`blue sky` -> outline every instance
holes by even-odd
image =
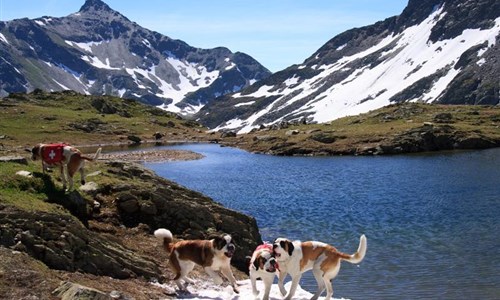
[[[281,70],[293,64],[301,63],[334,36],[346,30],[371,24],[392,16],[399,15],[407,4],[409,0],[355,0],[351,1],[339,0],[206,0],[147,0],[139,1],[117,0],[103,0],[112,8],[145,28],[159,32],[169,37],[182,40],[194,47],[209,48],[224,46],[234,52],[238,51],[249,54],[273,72]],[[85,1],[81,0],[0,0],[0,20],[5,21],[24,17],[35,18],[43,16],[62,17],[78,11]]]

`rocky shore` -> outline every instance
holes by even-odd
[[[203,158],[204,156],[198,153],[192,151],[182,150],[152,150],[132,151],[113,153],[105,153],[100,156],[100,159],[107,160],[120,160],[132,162],[163,162],[167,161],[190,160],[194,160]]]
[[[255,218],[226,208],[209,198],[158,176],[141,165],[124,160],[188,159],[199,156],[193,153],[148,150],[141,154],[126,155],[117,160],[109,158],[87,166],[91,168],[87,178],[87,184],[69,193],[63,191],[56,174],[41,174],[38,164],[30,163],[2,162],[0,174],[5,180],[0,183],[0,299],[60,299],[64,293],[90,293],[92,299],[167,299],[173,297],[174,286],[166,255],[161,245],[152,235],[152,231],[160,227],[169,228],[178,239],[209,239],[216,234],[229,233],[235,239],[238,249],[232,261],[237,278],[244,278],[243,272],[247,269],[246,258],[262,241]],[[192,277],[207,281],[205,273],[197,267]],[[154,282],[166,283],[161,288],[150,284]],[[71,297],[64,299],[79,299]]]
[[[224,133],[219,143],[244,149],[251,152],[282,156],[325,156],[348,155],[389,155],[454,150],[467,150],[500,147],[500,106],[458,106],[431,105],[416,103],[403,103],[391,105],[362,115],[343,118],[324,124],[303,124],[285,121],[271,126],[264,126],[244,135],[232,135]]]

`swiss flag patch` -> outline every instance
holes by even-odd
[[[45,162],[49,164],[53,164],[61,162],[63,158],[63,149],[65,145],[66,144],[48,144],[50,145],[45,145],[42,149],[42,157]]]

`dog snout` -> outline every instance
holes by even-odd
[[[272,257],[269,261],[269,263],[270,263],[272,267],[276,267],[277,264],[275,259],[273,258]]]
[[[234,244],[231,244],[227,245],[228,252],[229,251],[235,251],[235,245]]]

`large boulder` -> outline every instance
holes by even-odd
[[[243,271],[247,271],[248,267],[245,257],[250,254],[262,241],[255,218],[251,217],[239,212],[226,208],[205,195],[185,188],[173,182],[160,177],[153,172],[139,164],[117,161],[107,163],[107,172],[127,178],[127,184],[107,184],[101,186],[97,193],[101,199],[114,199],[105,205],[114,205],[119,217],[119,221],[129,228],[134,228],[146,223],[151,232],[158,228],[168,228],[178,239],[209,239],[217,234],[224,233],[231,234],[236,243],[237,249],[236,253],[232,260],[233,265]]]
[[[43,212],[31,212],[0,204],[0,245],[24,252],[46,264],[49,268],[74,272],[76,271],[122,279],[138,277],[151,278],[161,278],[161,273],[158,267],[150,258],[144,257],[129,249],[112,237],[90,231],[77,219],[71,215]]]

